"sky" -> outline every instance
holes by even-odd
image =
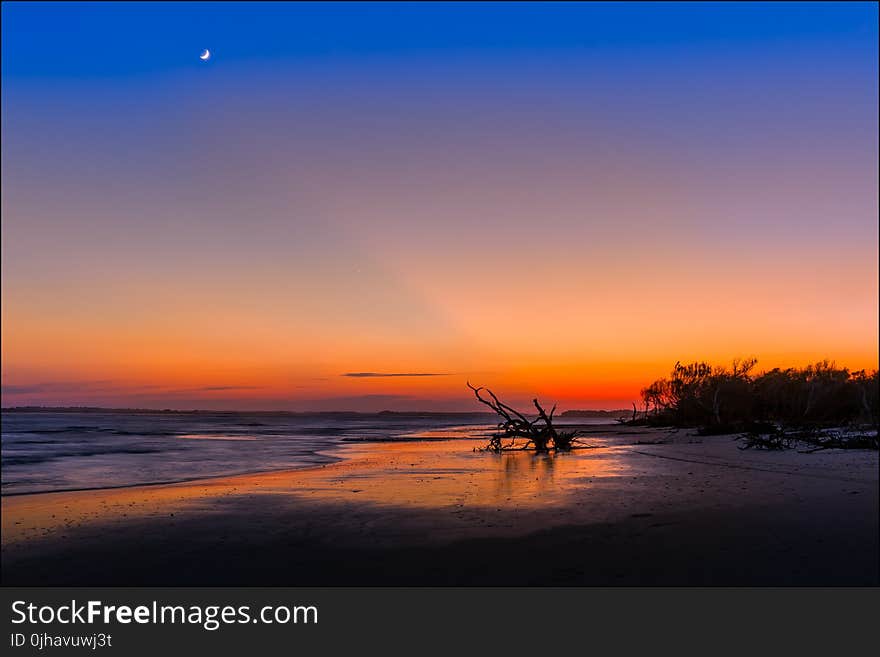
[[[803,365],[826,357],[853,369],[878,367],[878,9],[876,3],[558,4],[10,3],[2,3],[2,404],[257,410],[479,410],[464,383],[484,384],[518,404],[537,396],[562,408],[627,408],[640,389],[681,361],[758,357],[758,369]]]

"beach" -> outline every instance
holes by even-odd
[[[641,428],[610,424],[585,426],[584,449],[550,456],[521,452],[498,454],[475,451],[485,440],[452,433],[442,440],[430,435],[402,440],[334,444],[330,458],[293,469],[204,478],[174,483],[7,495],[2,498],[2,578],[5,585],[688,585],[878,585],[878,452],[830,449],[818,452],[742,450],[735,436],[698,437],[693,431]]]

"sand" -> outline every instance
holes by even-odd
[[[731,436],[700,438],[686,431],[640,430],[610,426],[590,428],[593,448],[555,456],[514,453],[499,455],[472,451],[479,443],[469,440],[347,444],[337,454],[342,460],[319,467],[153,486],[13,496],[2,498],[2,578],[5,585],[878,585],[878,453],[830,450],[816,453],[743,451]]]

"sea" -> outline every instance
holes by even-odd
[[[2,495],[81,490],[188,481],[203,478],[314,466],[338,460],[341,446],[356,441],[472,439],[485,442],[495,425],[495,416],[484,413],[319,413],[131,411],[103,410],[4,410],[2,414]],[[578,423],[608,422],[603,420],[578,419]]]

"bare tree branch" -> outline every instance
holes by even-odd
[[[527,449],[529,445],[533,446],[536,452],[547,452],[552,449],[558,451],[569,451],[574,447],[573,443],[578,431],[566,432],[558,431],[553,424],[553,417],[557,407],[555,403],[548,415],[537,399],[532,399],[539,416],[534,420],[530,420],[522,413],[504,403],[489,389],[481,386],[477,387],[467,382],[467,386],[473,391],[477,400],[490,408],[503,419],[498,424],[498,433],[493,435],[486,449],[497,452],[516,449]],[[515,447],[518,436],[528,439],[523,447]],[[506,446],[502,440],[512,439]],[[481,395],[484,390],[488,398]]]

